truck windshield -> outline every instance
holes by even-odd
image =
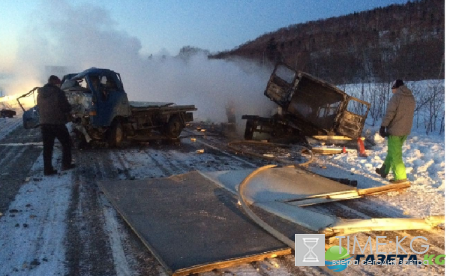
[[[117,91],[118,89],[117,85],[115,81],[112,77],[108,76],[102,76],[101,80],[101,84],[104,88],[105,90],[110,91]]]
[[[84,77],[83,80],[82,78],[79,82],[79,85],[83,88],[87,89],[88,91],[88,86],[86,81]]]
[[[275,73],[277,76],[285,81],[290,84],[292,83],[294,79],[296,74],[295,71],[292,70],[285,66],[278,66]]]
[[[366,116],[368,110],[368,106],[367,105],[353,99],[350,99],[347,106],[347,111],[348,111],[360,116]]]

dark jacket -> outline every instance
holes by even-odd
[[[67,118],[71,110],[71,106],[68,101],[66,97],[64,92],[58,87],[54,85],[48,83],[38,90],[37,103],[39,110],[40,124],[51,124],[53,125],[64,124],[68,122]]]
[[[387,107],[386,113],[382,121],[381,126],[387,127],[387,131],[389,135],[397,136],[410,135],[413,122],[414,112],[416,105],[416,103],[413,95],[410,89],[403,85],[399,87],[390,100]]]

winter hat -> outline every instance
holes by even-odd
[[[403,80],[399,79],[397,79],[394,83],[392,87],[392,89],[394,89],[399,88],[399,87],[404,85]]]
[[[61,82],[61,81],[57,76],[53,75],[51,75],[48,80],[49,84],[50,83],[60,84]]]

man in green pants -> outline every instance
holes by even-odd
[[[393,95],[390,100],[387,107],[386,113],[382,121],[379,132],[382,137],[388,137],[388,152],[382,167],[376,169],[376,173],[380,175],[381,177],[386,178],[387,174],[392,170],[394,175],[394,179],[389,181],[392,183],[402,183],[408,181],[405,166],[402,159],[402,147],[407,137],[411,132],[416,104],[414,97],[410,89],[406,87],[401,79],[399,79],[394,82],[392,89]]]

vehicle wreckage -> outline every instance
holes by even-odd
[[[351,96],[335,86],[304,72],[295,70],[283,63],[278,63],[274,69],[267,84],[264,95],[279,106],[278,113],[269,118],[252,115],[243,115],[242,119],[247,120],[244,136],[246,140],[256,139],[258,133],[269,135],[272,140],[287,138],[296,138],[302,142],[306,142],[305,136],[325,135],[330,136],[339,135],[355,139],[360,138],[370,107],[370,103]]]
[[[1,110],[0,111],[0,117],[4,118],[8,117],[6,118],[12,118],[16,115],[16,111],[15,111],[11,109],[3,109]]]
[[[444,216],[432,216],[425,218],[402,217],[398,218],[378,218],[362,217],[355,219],[347,219],[317,211],[309,206],[334,203],[374,195],[399,191],[410,187],[410,183],[382,185],[377,184],[362,188],[354,181],[343,182],[338,179],[321,176],[304,168],[312,162],[313,154],[309,148],[301,146],[311,157],[305,163],[297,164],[277,158],[270,159],[287,166],[268,165],[255,169],[220,171],[193,171],[164,178],[132,180],[100,181],[98,185],[110,202],[170,275],[188,275],[289,254],[296,249],[292,234],[323,234],[330,242],[337,236],[370,231],[389,231],[419,229],[429,230],[445,222]],[[271,95],[283,109],[282,115],[266,118],[247,115],[246,139],[252,139],[255,132],[265,132],[276,138],[285,136],[330,135],[339,134],[354,139],[360,137],[370,104],[348,95],[336,88],[305,73],[295,73],[290,82],[281,82],[274,74],[279,74],[279,65],[271,77],[265,95]],[[252,153],[254,157],[263,158],[264,154]],[[312,116],[308,119],[304,110]],[[277,147],[277,144],[264,143]],[[314,100],[318,95],[320,99]]]
[[[61,88],[65,93],[72,108],[72,126],[80,141],[80,146],[94,142],[105,142],[112,146],[118,146],[126,139],[142,141],[147,141],[152,139],[177,138],[187,123],[193,120],[193,111],[197,110],[194,105],[176,105],[172,103],[154,102],[137,102],[129,101],[122,82],[120,74],[108,69],[91,68],[79,73],[65,75],[62,80]],[[23,125],[26,129],[38,126],[39,118],[39,111],[37,105],[25,111],[19,99],[33,95],[40,88],[36,87],[16,100],[24,111],[23,120]]]
[[[396,191],[410,187],[410,183],[383,185],[361,188],[355,185],[346,185],[301,168],[311,162],[300,164],[289,164],[283,167],[268,165],[261,168],[224,171],[194,171],[169,177],[126,180],[107,180],[97,182],[100,189],[112,205],[170,275],[188,275],[289,254],[296,248],[291,234],[324,234],[329,240],[337,236],[360,232],[418,229],[430,229],[444,223],[445,217],[412,218],[406,215],[400,218],[371,218],[345,219],[308,208],[312,205],[327,204],[383,193]],[[296,72],[283,65],[277,65],[269,81],[265,94],[281,106],[282,112],[269,119],[246,115],[247,120],[246,139],[253,139],[253,133],[269,133],[273,137],[319,135],[343,135],[357,139],[361,134],[370,104],[349,96],[333,86],[304,73]],[[90,69],[81,73],[65,76],[62,86],[75,110],[75,124],[83,137],[111,141],[114,146],[118,138],[132,138],[136,132],[156,131],[168,137],[177,137],[185,123],[192,120],[193,106],[152,105],[128,103],[119,75],[110,70]],[[108,78],[103,82],[100,72],[114,79],[116,87],[104,95],[91,77],[98,78],[103,86],[107,86]],[[31,126],[33,115],[38,112],[35,107],[24,113],[24,126]],[[286,71],[290,78],[281,78]]]

